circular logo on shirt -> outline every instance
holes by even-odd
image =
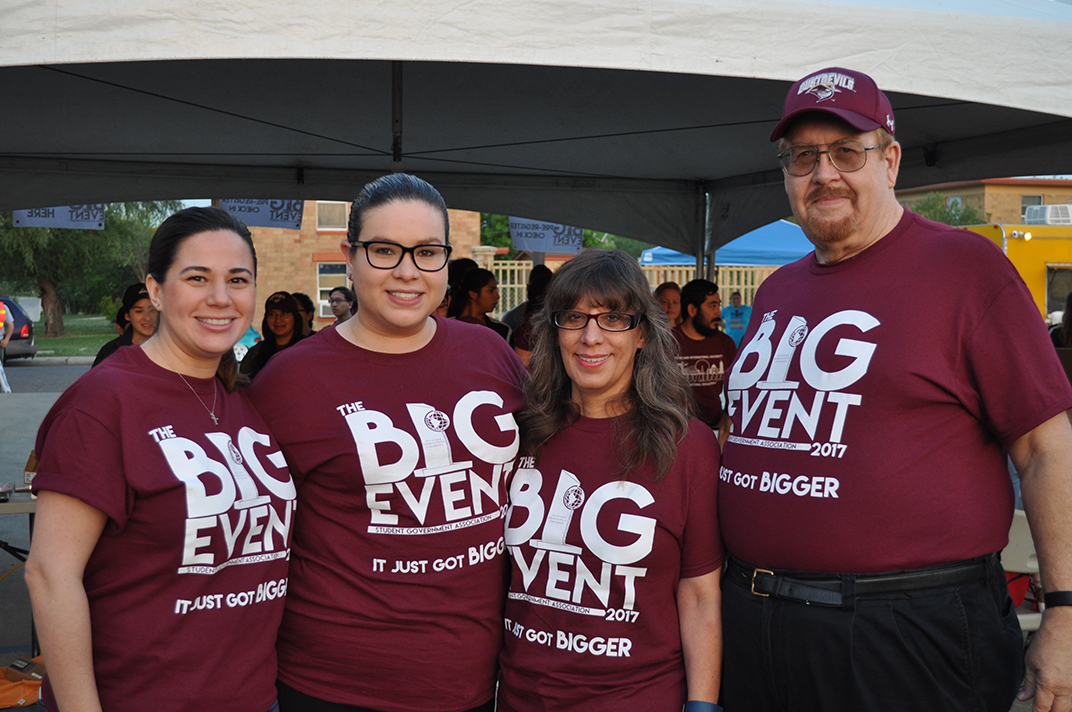
[[[801,325],[792,332],[789,339],[790,346],[795,347],[799,346],[805,339],[808,333],[808,327],[805,325]]]
[[[436,410],[427,414],[424,419],[425,426],[434,431],[439,432],[446,431],[450,424],[450,420],[448,415],[441,411]]]
[[[233,443],[233,442],[228,441],[228,446],[229,454],[236,464],[240,465],[243,463],[243,459],[241,453]]]
[[[574,485],[566,490],[563,497],[563,503],[566,508],[572,510],[578,509],[582,504],[585,497],[585,493],[581,487]]]

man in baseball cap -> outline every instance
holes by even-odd
[[[1028,652],[1022,699],[1035,696],[1035,710],[1069,710],[1072,664],[1072,432],[1065,411],[1072,407],[1072,389],[1048,340],[1042,317],[1017,272],[991,241],[929,221],[900,206],[894,193],[901,157],[892,105],[870,76],[835,66],[811,73],[791,86],[773,133],[791,210],[816,250],[812,255],[777,271],[757,291],[752,318],[726,382],[727,409],[733,425],[722,458],[719,499],[721,529],[729,553],[723,593],[725,661],[722,701],[726,709],[816,711],[932,710],[1008,712],[1021,682],[1022,640],[998,554],[1007,544],[1014,503],[1006,453],[1019,471],[1047,595],[1043,624]]]

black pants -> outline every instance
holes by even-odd
[[[277,680],[278,700],[281,712],[378,712],[369,708],[330,702],[308,695],[288,686]],[[494,712],[494,699],[485,704],[471,709],[465,712]]]
[[[838,609],[757,596],[739,584],[723,579],[724,663],[721,702],[725,709],[755,712],[859,712],[937,710],[944,712],[1009,712],[1022,677],[1023,647],[1019,624],[1007,592],[1006,578],[996,557],[990,557],[985,581],[951,587],[857,597]]]

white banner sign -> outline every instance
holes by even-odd
[[[52,227],[97,230],[103,230],[105,226],[105,204],[85,204],[77,205],[13,211],[13,227]]]
[[[304,200],[268,200],[236,199],[237,200],[220,200],[220,207],[240,220],[247,226],[269,227],[300,230],[302,221]]]
[[[509,217],[509,228],[513,246],[517,250],[555,254],[576,254],[581,251],[582,245],[583,229],[569,226],[514,217]]]

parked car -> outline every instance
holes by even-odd
[[[237,342],[233,348],[235,355],[237,361],[241,362],[247,352],[252,346],[261,341],[261,335],[251,326],[243,337]]]
[[[8,345],[2,353],[3,360],[22,358],[33,358],[39,349],[34,342],[34,326],[23,309],[13,299],[6,297],[0,297],[6,308],[10,319],[14,319],[14,330]]]

